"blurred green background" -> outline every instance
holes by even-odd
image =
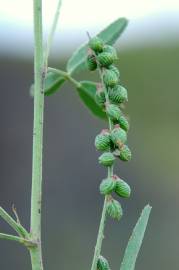
[[[179,266],[179,239],[178,235],[179,221],[178,209],[179,201],[178,160],[179,146],[178,142],[179,134],[178,116],[179,112],[178,102],[179,98],[179,73],[178,69],[179,57],[179,51],[178,40],[164,46],[162,39],[158,44],[153,43],[148,45],[120,50],[119,43],[117,47],[119,55],[119,66],[122,83],[128,90],[129,102],[126,107],[126,112],[130,119],[129,145],[132,150],[133,160],[129,163],[118,162],[115,167],[115,172],[128,182],[132,189],[132,197],[128,200],[120,200],[125,214],[119,223],[108,219],[106,227],[102,254],[108,258],[112,269],[118,269],[129,237],[143,207],[148,203],[153,207],[143,244],[136,265],[136,270],[150,269],[177,270]],[[72,85],[66,83],[62,89],[52,96],[45,99],[44,153],[43,220],[43,248],[45,269],[55,270],[60,269],[90,269],[102,206],[103,199],[98,190],[99,184],[106,174],[106,170],[100,167],[97,161],[99,154],[94,147],[94,138],[101,129],[106,127],[106,123],[93,117],[80,101],[76,92]],[[5,53],[1,58],[0,66],[1,86],[0,113],[1,130],[0,137],[0,204],[12,214],[11,203],[15,204],[23,224],[28,227],[30,215],[31,161],[32,130],[33,120],[33,101],[29,95],[29,86],[33,80],[33,65],[32,60],[9,56]],[[28,252],[18,244],[0,240],[0,269],[22,269],[31,270]],[[66,57],[57,62],[57,55],[50,65],[55,67],[64,68]],[[1,219],[0,224],[0,232],[11,232],[8,226]],[[81,79],[98,78],[85,72],[77,77]]]

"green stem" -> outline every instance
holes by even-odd
[[[21,224],[16,222],[1,206],[0,208],[0,216],[15,230],[20,236],[24,237],[28,237],[29,235],[27,231],[25,229]]]
[[[27,239],[20,237],[12,235],[1,233],[0,234],[0,239],[11,240],[11,241],[15,241],[21,244],[23,244],[28,247],[32,247],[36,246],[36,244]]]
[[[42,191],[42,158],[43,136],[43,125],[44,103],[44,87],[43,52],[43,44],[42,21],[42,0],[33,0],[34,29],[35,48],[34,49],[34,111],[34,115],[33,138],[33,150],[32,173],[32,180],[31,203],[31,236],[33,241],[37,243],[37,247],[30,248],[32,267],[33,270],[43,270],[42,258],[41,243],[41,213]]]
[[[97,268],[97,262],[100,255],[101,254],[102,242],[104,238],[105,221],[106,219],[107,205],[108,195],[106,195],[104,201],[103,207],[102,214],[99,227],[95,249],[92,263],[91,270],[96,270]],[[104,83],[103,78],[102,70],[98,67],[100,76],[103,87],[105,90],[105,95],[106,101],[109,101],[108,92]],[[113,175],[113,166],[109,167],[108,168],[108,177],[112,177]],[[110,118],[108,117],[109,129],[111,132],[113,128],[113,124]]]
[[[57,25],[60,13],[61,3],[62,5],[62,0],[59,0],[57,6],[55,14],[52,25],[50,31],[49,35],[48,36],[46,49],[44,55],[44,66],[47,67],[48,63],[48,59],[50,51],[50,50],[52,43],[55,32]]]
[[[101,252],[102,242],[104,238],[104,231],[106,216],[107,200],[107,196],[106,194],[104,202],[103,207],[101,218],[101,219],[98,232],[97,240],[95,248],[94,255],[92,263],[91,270],[96,270],[97,268],[97,262]]]
[[[70,74],[64,71],[57,69],[49,67],[48,66],[48,71],[50,71],[57,74],[61,75],[65,79],[69,81],[73,84],[76,86],[74,87],[80,88],[81,84],[76,80],[72,77],[71,76]]]

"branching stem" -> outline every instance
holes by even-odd
[[[0,216],[15,230],[19,235],[20,236],[24,237],[28,237],[29,235],[27,231],[25,229],[21,224],[16,222],[1,206],[0,209]]]
[[[12,235],[1,233],[0,234],[0,239],[11,240],[11,241],[15,241],[21,244],[23,244],[29,248],[30,247],[35,247],[36,245],[37,244],[27,239],[20,237]]]
[[[41,245],[41,216],[42,194],[42,168],[43,146],[43,128],[44,106],[44,84],[47,71],[48,59],[50,49],[57,24],[60,9],[61,5],[61,0],[59,0],[56,12],[48,39],[45,53],[43,55],[43,41],[42,18],[42,0],[33,0],[34,30],[34,37],[35,41],[34,52],[34,115],[33,138],[33,150],[32,173],[32,181],[31,204],[31,239],[38,244],[34,247],[29,248],[31,257],[32,270],[43,270],[42,254]]]
[[[57,69],[49,67],[48,66],[48,71],[50,71],[56,73],[60,75],[65,79],[69,81],[73,84],[74,84],[75,87],[80,88],[81,84],[76,80],[68,73],[64,71]]]

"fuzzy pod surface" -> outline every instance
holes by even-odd
[[[115,145],[119,146],[120,144],[124,144],[127,140],[127,135],[125,131],[124,129],[123,131],[123,129],[119,127],[116,127],[112,130],[111,135],[111,139]]]
[[[128,146],[127,145],[123,145],[120,150],[120,153],[119,158],[123,161],[130,161],[132,157],[132,154]]]
[[[119,85],[115,86],[114,88],[110,89],[109,93],[109,97],[110,101],[112,101],[114,103],[118,104],[123,103],[128,101],[128,97],[127,90],[123,87]]]
[[[129,185],[123,180],[119,178],[116,182],[115,189],[115,193],[119,196],[125,198],[129,198],[131,193],[131,189]]]
[[[119,124],[121,128],[125,130],[127,132],[129,129],[129,123],[125,117],[124,116],[120,116],[119,120]]]
[[[97,262],[97,270],[110,270],[109,264],[106,258],[105,258],[101,255],[100,255]]]
[[[87,57],[87,66],[90,71],[92,71],[96,70],[97,66],[97,63],[94,55],[89,54]]]
[[[121,205],[117,200],[111,199],[113,200],[109,200],[107,203],[107,214],[111,217],[115,219],[120,220],[121,216],[122,218],[123,213]]]
[[[104,45],[103,40],[96,36],[97,37],[92,38],[89,42],[89,46],[94,52],[99,53],[103,51]]]
[[[102,132],[96,136],[95,141],[95,146],[97,150],[104,151],[109,150],[110,146],[111,139],[110,138],[110,133],[106,131],[105,131],[103,132]]]
[[[110,68],[109,69],[116,73],[116,74],[118,77],[119,78],[120,77],[120,73],[117,67],[113,65],[112,65],[108,67]]]
[[[113,104],[107,104],[106,107],[106,111],[107,115],[112,119],[110,120],[119,120],[120,117],[122,113],[121,112],[120,108],[117,106]]]
[[[99,64],[100,62],[101,67],[106,67],[106,68],[110,66],[111,64],[112,66],[113,61],[113,57],[111,53],[107,52],[103,52],[97,55],[99,56],[97,57]]]
[[[114,155],[110,152],[106,152],[102,154],[99,158],[99,163],[103,165],[104,166],[109,167],[113,165],[115,160],[115,159]]]
[[[117,60],[118,58],[116,49],[112,46],[108,45],[105,45],[104,48],[104,52],[107,52],[111,54],[113,59],[113,61]]]
[[[102,181],[100,185],[100,193],[104,195],[106,195],[111,193],[115,190],[116,184],[116,180],[115,182],[112,178],[108,178],[103,180]]]
[[[112,88],[118,84],[119,78],[116,73],[117,72],[112,71],[114,70],[106,69],[108,70],[105,70],[103,77],[105,85],[106,85],[106,87]]]

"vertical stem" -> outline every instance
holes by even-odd
[[[37,247],[30,248],[32,267],[33,270],[43,270],[42,260],[41,243],[41,211],[42,189],[42,159],[43,137],[43,122],[44,106],[43,67],[43,44],[42,21],[42,0],[33,0],[34,29],[35,48],[34,49],[34,115],[33,138],[33,150],[32,173],[32,180],[31,203],[31,231],[32,239],[37,242]]]

